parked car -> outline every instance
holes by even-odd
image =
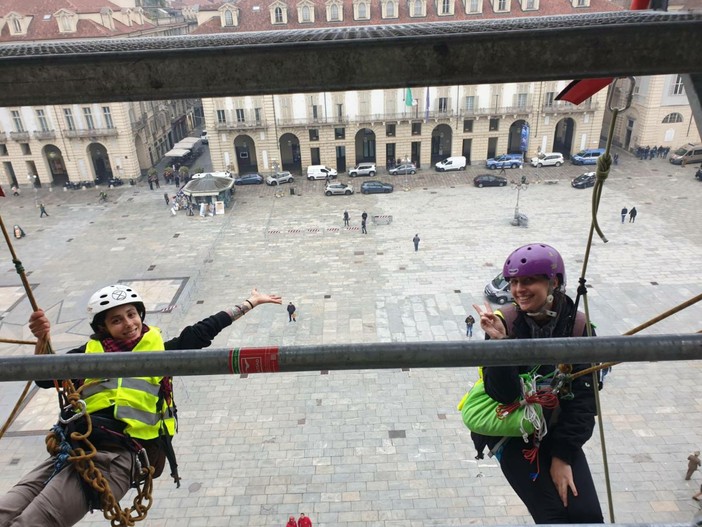
[[[440,172],[455,170],[465,170],[467,165],[467,160],[465,156],[452,156],[440,161],[435,164],[435,169]]]
[[[571,160],[574,165],[597,164],[597,158],[605,152],[605,149],[587,149],[582,151],[581,151],[574,155]]]
[[[324,165],[309,165],[307,171],[307,180],[326,179],[328,178],[333,179],[337,177],[337,171]]]
[[[483,174],[475,177],[473,181],[475,186],[481,188],[489,186],[505,186],[508,184],[508,180],[504,177],[495,175],[487,174]]]
[[[360,190],[362,194],[379,193],[388,193],[393,192],[394,186],[391,184],[373,180],[374,181],[366,181],[361,184]]]
[[[254,173],[250,174],[246,174],[239,177],[235,179],[235,185],[240,185],[261,184],[264,182],[264,178],[259,174]]]
[[[285,183],[293,183],[294,179],[293,175],[287,171],[283,171],[285,172],[280,172],[270,175],[266,177],[266,183],[271,186],[280,184]]]
[[[496,169],[509,168],[521,168],[523,165],[523,158],[522,154],[504,154],[494,158],[486,159],[486,167],[492,170]]]
[[[511,293],[510,282],[504,278],[502,273],[499,273],[492,281],[487,284],[484,290],[484,295],[490,300],[502,304],[513,301],[513,297]]]
[[[596,179],[596,172],[588,172],[578,176],[571,181],[571,186],[575,188],[582,189],[593,187],[595,183]]]
[[[368,176],[373,177],[376,173],[376,167],[374,163],[361,163],[349,171],[349,176],[351,177],[364,176]]]
[[[204,129],[201,133],[201,135],[200,140],[202,144],[207,144],[209,143],[208,136],[208,132],[205,130]]]
[[[409,174],[414,175],[417,171],[416,166],[411,163],[409,164],[405,164],[399,165],[389,170],[389,173],[394,176],[397,175],[404,175]]]
[[[562,153],[542,153],[537,156],[531,159],[531,165],[534,167],[550,166],[554,166],[559,167],[564,163],[564,159]]]
[[[328,183],[325,188],[325,195],[329,196],[334,195],[350,195],[354,193],[353,186],[338,182],[334,182],[332,183]]]

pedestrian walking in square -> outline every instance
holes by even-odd
[[[289,315],[289,322],[296,322],[296,309],[295,305],[291,302],[290,301],[287,307],[287,311]]]
[[[46,210],[45,205],[42,203],[39,204],[40,210],[40,218],[44,216],[46,216],[48,217],[49,215]]]
[[[286,527],[298,527],[297,523],[294,516],[290,516],[288,521],[286,525]]]
[[[416,252],[418,251],[419,243],[420,243],[420,239],[417,232],[412,240],[414,245],[415,251]]]
[[[365,217],[363,220],[362,218],[361,228],[362,226],[361,231],[363,234],[367,234],[366,221]]]
[[[630,223],[634,223],[637,215],[637,212],[635,207],[632,207],[632,208],[629,213],[629,221]]]
[[[344,226],[348,227],[349,226],[350,218],[348,211],[344,211],[343,216]]]
[[[625,223],[625,219],[628,213],[628,209],[625,207],[621,209],[621,222],[622,224]]]
[[[312,527],[312,523],[310,519],[303,513],[301,513],[299,518],[298,521],[298,527]]]
[[[164,199],[167,206],[168,206],[170,201],[169,199],[168,192],[164,192]]]
[[[687,459],[688,461],[688,467],[686,475],[684,480],[690,480],[694,472],[698,470],[702,464],[702,463],[699,457],[700,455],[700,451],[695,451],[689,455]]]

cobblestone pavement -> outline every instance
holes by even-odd
[[[254,286],[294,302],[300,311],[297,323],[289,323],[284,306],[260,306],[216,338],[214,347],[464,340],[464,318],[513,247],[538,240],[555,245],[565,256],[571,292],[581,267],[589,228],[592,191],[571,189],[569,179],[586,170],[570,166],[506,172],[511,179],[526,173],[531,185],[520,193],[519,209],[529,216],[529,228],[510,226],[518,192],[513,187],[476,189],[471,178],[487,170],[471,166],[466,172],[395,177],[393,195],[323,196],[323,181],[295,180],[293,188],[237,187],[234,207],[221,217],[170,215],[161,194],[142,185],[108,190],[108,204],[97,204],[98,190],[55,192],[25,190],[20,198],[6,197],[0,202],[5,225],[20,225],[28,235],[14,243],[39,303],[53,320],[52,343],[60,353],[84,341],[89,333],[84,308],[92,291],[119,280],[131,281],[147,297],[148,320],[172,337],[182,326],[242,300]],[[277,526],[304,511],[317,527],[440,526],[531,523],[530,518],[493,461],[478,462],[455,405],[476,377],[475,368],[454,369],[307,372],[236,377],[188,377],[175,380],[181,427],[175,443],[184,482],[178,490],[165,478],[156,482],[156,501],[144,526]],[[598,216],[609,243],[595,239],[588,270],[590,309],[600,335],[617,335],[700,292],[702,245],[699,204],[702,184],[692,178],[697,167],[675,167],[662,160],[644,162],[622,156],[606,184]],[[701,447],[702,411],[698,361],[615,366],[601,395],[616,522],[688,522],[697,507],[692,499],[702,475],[684,482],[687,454]],[[38,389],[0,443],[0,493],[5,491],[44,456],[44,435],[56,416],[55,397]],[[0,287],[0,337],[30,339],[26,323],[30,309],[6,250]],[[700,331],[702,308],[696,305],[646,331],[659,334]],[[606,496],[599,437],[586,445],[604,509]],[[0,420],[6,418],[24,383],[0,384]],[[367,236],[359,232],[362,211],[393,218],[389,225],[369,224]],[[640,211],[635,223],[621,223],[619,213],[623,206]],[[2,355],[32,354],[28,347],[4,344]],[[79,525],[106,524],[100,514],[93,514]],[[50,217],[40,218],[34,200],[45,202]],[[343,210],[351,214],[351,228],[342,228]],[[411,242],[416,232],[422,238],[417,253]]]

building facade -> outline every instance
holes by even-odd
[[[69,181],[105,181],[112,177],[135,178],[153,166],[173,144],[186,135],[194,126],[195,110],[200,108],[199,98],[182,101],[162,101],[34,106],[0,108],[0,181],[19,186],[27,184],[60,186]],[[168,17],[152,22],[134,0],[87,2],[75,2],[67,0],[4,0],[0,5],[0,44],[99,38],[124,38],[186,34],[195,25],[181,17]]]

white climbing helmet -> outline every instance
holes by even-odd
[[[95,319],[102,318],[97,316],[115,307],[127,304],[134,304],[142,320],[145,318],[145,308],[143,300],[137,292],[129,286],[122,284],[116,284],[107,286],[99,290],[92,295],[87,306],[87,314],[93,317],[90,324],[94,331],[98,331],[97,326],[101,325],[102,321],[97,325]]]

